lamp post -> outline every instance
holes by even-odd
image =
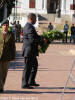
[[[56,11],[56,15],[59,19],[61,16],[61,0],[58,0],[58,3]]]
[[[17,7],[14,6],[13,18],[13,22],[15,19],[15,8]]]
[[[17,18],[17,2],[19,1],[15,0],[15,2],[14,13],[13,20],[15,21]]]
[[[59,7],[58,16],[60,19],[61,15],[61,0],[59,0]]]
[[[16,0],[16,20],[17,18],[17,4],[18,0]]]

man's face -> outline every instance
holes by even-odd
[[[32,20],[32,24],[35,24],[36,22],[36,18],[35,16]]]
[[[74,26],[74,24],[71,25]]]
[[[19,21],[16,23],[19,24]]]
[[[68,24],[67,20],[65,23],[66,24]]]
[[[2,30],[5,32],[9,31],[8,30],[8,26],[9,27],[8,23],[6,23],[2,25]]]

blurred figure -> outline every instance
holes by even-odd
[[[75,44],[75,27],[73,23],[71,27],[71,32],[70,43],[71,43],[72,39]]]
[[[20,25],[19,21],[17,21],[16,28],[16,34],[17,42],[20,42],[20,38],[21,30],[21,23]]]
[[[53,30],[53,26],[50,21],[48,28],[50,30],[48,31]]]
[[[16,40],[16,22],[15,20],[12,24],[11,22],[12,26],[12,31],[15,37],[15,42]]]
[[[66,44],[67,42],[67,37],[69,28],[68,21],[65,21],[64,30],[64,31],[66,38]]]
[[[21,40],[19,41],[23,42],[23,28],[21,31],[21,36],[20,34]]]

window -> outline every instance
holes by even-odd
[[[29,8],[35,8],[35,0],[29,0]]]

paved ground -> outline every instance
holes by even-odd
[[[73,44],[64,44],[54,43],[50,45],[45,54],[40,54],[39,58],[38,59],[39,63],[39,67],[36,79],[37,83],[41,84],[40,85],[40,87],[36,87],[35,89],[21,89],[21,84],[23,68],[24,68],[23,58],[21,57],[21,53],[22,43],[17,43],[16,46],[17,51],[16,58],[14,62],[11,62],[9,69],[5,86],[5,92],[2,94],[0,94],[0,100],[60,100],[60,97],[62,93],[65,83],[67,79],[68,75],[70,71],[70,69],[75,58],[75,45]],[[68,87],[65,92],[65,94],[62,100],[75,100],[75,85],[70,78],[68,85],[66,86]],[[75,75],[75,68],[74,68],[72,73],[74,77]]]

